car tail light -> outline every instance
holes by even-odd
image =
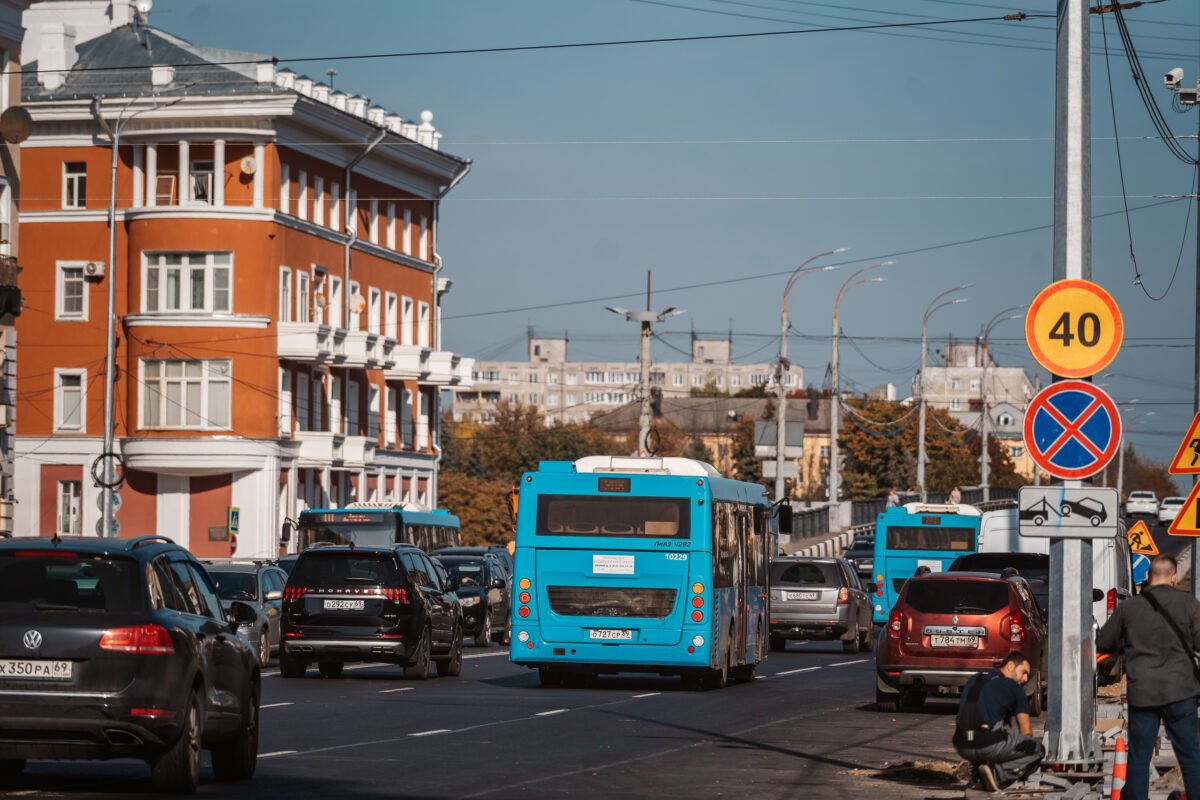
[[[142,718],[155,719],[170,718],[175,716],[175,711],[169,709],[151,708],[132,708],[129,712],[130,716]]]
[[[396,588],[385,588],[383,591],[383,596],[387,599],[396,602],[403,603],[407,603],[407,593],[406,589]]]
[[[884,577],[881,573],[876,576],[876,597],[882,598],[884,595],[883,586],[884,588]]]
[[[283,599],[288,600],[296,600],[301,599],[306,595],[309,590],[307,587],[303,587],[285,586]]]
[[[847,604],[849,601],[849,589],[846,587],[842,587],[839,591],[837,603],[840,605],[843,604]]]
[[[105,630],[100,639],[99,648],[107,650],[130,653],[153,655],[172,655],[175,651],[169,632],[164,627],[157,625],[139,625]]]
[[[1023,614],[1018,611],[1004,617],[1001,626],[1001,637],[1015,643],[1023,641],[1025,629],[1025,622]]]
[[[1111,588],[1107,593],[1106,598],[1106,610],[1107,616],[1111,616],[1115,610],[1117,598],[1117,593],[1115,588]]]
[[[902,610],[898,608],[894,608],[889,616],[888,627],[888,632],[889,638],[899,639],[903,623],[903,614]]]

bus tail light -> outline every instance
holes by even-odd
[[[876,597],[882,598],[884,595],[884,576],[881,574],[877,574],[875,584],[876,582]]]
[[[523,618],[527,618],[531,614],[530,610],[528,606],[521,606],[518,611],[518,615]]]
[[[1106,598],[1106,614],[1110,617],[1115,612],[1117,597],[1117,593],[1115,588],[1111,588],[1107,593]]]
[[[894,639],[899,639],[903,624],[903,611],[899,608],[894,608],[889,617],[888,626],[888,637]]]
[[[848,587],[843,587],[839,590],[837,604],[840,605],[847,604],[850,598],[849,591]]]
[[[697,622],[702,622],[704,619],[704,615],[702,611],[698,609],[692,612],[691,617],[692,621]]]

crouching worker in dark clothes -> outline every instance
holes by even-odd
[[[953,742],[956,751],[976,768],[979,780],[989,791],[1000,791],[1002,786],[1027,777],[1043,759],[1046,751],[1041,743],[1033,738],[1029,708],[1023,686],[1030,678],[1030,663],[1020,652],[1012,652],[994,669],[974,675],[965,685],[959,707]]]

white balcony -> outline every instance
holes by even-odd
[[[342,434],[320,431],[297,431],[296,438],[300,445],[298,460],[301,466],[322,466],[342,463],[345,458],[345,446],[347,437]]]
[[[346,332],[344,348],[346,366],[370,369],[379,369],[384,367],[383,348],[383,338],[379,334],[358,330],[351,330]]]
[[[279,322],[278,326],[277,343],[278,357],[313,364],[320,364],[344,361],[343,342],[346,331],[318,323]]]
[[[425,380],[432,384],[439,385],[458,385],[462,378],[462,355],[448,351],[434,351],[429,355],[428,364],[428,374]],[[470,368],[473,362],[467,366],[466,377],[470,383]]]
[[[363,436],[346,436],[342,449],[343,462],[346,466],[357,467],[364,467],[373,463],[377,446],[377,439]]]
[[[390,367],[385,367],[385,377],[389,380],[415,380],[423,378],[429,371],[429,359],[432,351],[426,347],[410,345],[396,345],[392,352],[394,364]]]

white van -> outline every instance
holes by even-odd
[[[1131,558],[1124,521],[1119,521],[1118,535],[1113,538],[1092,540],[1093,550],[1093,586],[1103,592],[1104,597],[1094,603],[1094,614],[1097,626],[1103,625],[1117,605],[1132,595],[1132,579]],[[1017,508],[982,513],[977,552],[1011,552],[1049,554],[1050,539],[1019,536]]]

